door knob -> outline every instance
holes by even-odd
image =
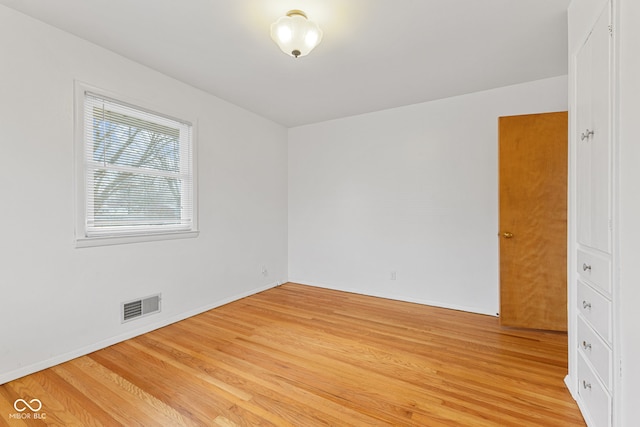
[[[504,232],[503,235],[503,237],[508,239],[513,237],[513,233],[509,232]]]
[[[594,130],[592,130],[586,129],[586,132],[582,133],[581,136],[581,140],[583,141],[591,136],[595,135],[594,134]]]

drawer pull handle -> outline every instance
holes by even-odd
[[[586,309],[591,309],[591,303],[583,300],[583,308]]]
[[[587,265],[586,263],[583,263],[583,271],[587,271],[591,272],[591,267],[592,269],[591,265]]]
[[[586,131],[581,134],[581,140],[583,141],[593,135],[594,135],[594,131],[592,130],[586,129]]]
[[[583,380],[583,388],[586,389],[591,389],[591,383],[589,383],[585,380]]]
[[[582,345],[584,350],[591,350],[592,347],[591,343],[587,343],[586,341],[583,341]]]

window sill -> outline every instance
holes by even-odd
[[[195,238],[199,235],[199,231],[185,231],[183,232],[177,232],[137,235],[108,236],[102,237],[88,237],[76,238],[76,248],[103,246],[135,243],[181,239],[191,238]]]

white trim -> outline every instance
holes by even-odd
[[[436,301],[422,299],[418,298],[375,292],[368,292],[366,293],[361,290],[348,287],[331,285],[331,284],[312,282],[303,280],[299,280],[291,277],[288,282],[300,284],[315,287],[340,291],[362,295],[393,300],[420,304],[423,305],[460,311],[491,316],[494,317],[498,317],[495,312],[490,312],[473,307],[465,306],[454,304],[448,304]]]
[[[622,425],[624,419],[622,361],[623,348],[622,323],[622,300],[620,250],[621,237],[620,232],[622,224],[620,219],[621,211],[621,185],[620,148],[621,144],[620,135],[620,101],[621,97],[620,90],[620,55],[622,50],[619,28],[621,21],[620,1],[609,0],[611,41],[610,100],[611,109],[610,122],[611,152],[611,209],[610,213],[611,239],[611,280],[612,314],[611,325],[613,345],[612,350],[612,385],[610,391],[612,395],[611,420],[613,426]]]
[[[85,154],[84,133],[84,92],[90,88],[83,83],[76,80],[74,83],[74,129],[73,144],[74,148],[73,152],[74,156],[74,186],[75,190],[74,209],[75,214],[74,227],[76,241],[84,237],[85,229],[86,189],[86,175],[84,170]]]
[[[105,236],[86,238],[87,237],[75,238],[75,244],[76,248],[80,248],[101,246],[116,245],[134,243],[181,239],[194,238],[198,237],[200,231],[186,231],[182,232],[162,233],[140,235],[120,236]]]
[[[148,114],[153,116],[155,121],[165,126],[172,127],[177,122],[184,125],[192,126],[192,122],[188,120],[183,119],[159,112],[159,108],[150,108],[145,106],[139,102],[118,94],[94,87],[88,85],[82,82],[77,81],[76,83],[83,87],[82,96],[87,95],[107,101],[114,105],[109,106],[111,110],[124,114],[131,114],[134,109],[139,115],[140,112]],[[142,114],[138,117],[142,120],[148,120]]]
[[[271,283],[246,292],[241,293],[192,310],[175,315],[163,320],[143,326],[139,328],[95,343],[76,350],[29,365],[20,368],[0,375],[0,385],[31,374],[60,364],[135,337],[152,331],[227,304],[281,285],[280,281]]]

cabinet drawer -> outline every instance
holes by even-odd
[[[588,285],[578,280],[577,293],[577,303],[579,311],[587,321],[595,330],[607,343],[611,344],[611,302]]]
[[[578,345],[585,358],[590,361],[592,365],[607,389],[611,391],[611,378],[612,354],[611,349],[579,315],[577,331]]]
[[[608,295],[611,295],[611,275],[610,260],[606,257],[579,250],[577,252],[577,269],[581,279],[590,282]]]
[[[584,405],[584,408],[587,413],[587,418],[591,420],[590,426],[599,427],[607,427],[611,426],[611,412],[612,402],[610,396],[596,377],[595,373],[591,369],[581,354],[578,355],[578,393]]]

